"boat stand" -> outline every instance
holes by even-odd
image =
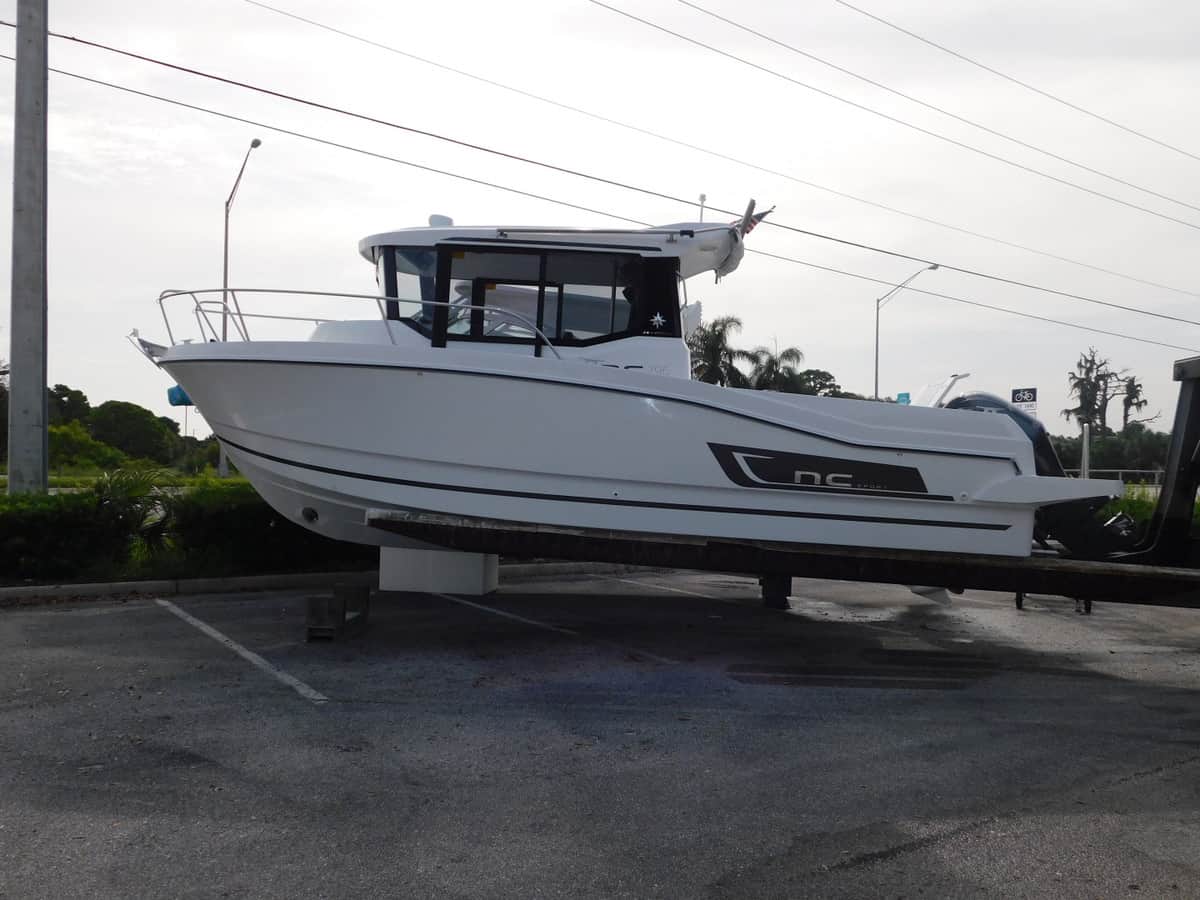
[[[790,575],[769,574],[760,576],[759,583],[761,588],[763,605],[767,609],[790,610],[789,596],[791,592],[791,585],[792,579]]]
[[[354,585],[338,584],[331,595],[309,596],[307,603],[307,640],[337,640],[349,635],[361,633],[369,622],[370,588],[366,585]]]
[[[454,550],[380,547],[380,590],[428,593],[446,593],[471,596],[485,596],[498,588],[498,555],[487,553],[459,552]]]

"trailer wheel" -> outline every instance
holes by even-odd
[[[1092,615],[1092,600],[1088,598],[1084,600],[1084,615]]]
[[[1023,610],[1025,596],[1023,591],[1016,592],[1014,600],[1016,609]]]

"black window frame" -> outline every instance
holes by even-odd
[[[382,253],[384,278],[383,290],[386,297],[398,297],[398,282],[397,277],[396,254],[397,247],[393,246],[377,248],[377,252]],[[390,321],[401,321],[399,299],[386,301],[386,319]]]
[[[499,246],[493,243],[467,241],[430,245],[437,254],[434,298],[440,305],[434,307],[432,323],[428,325],[412,317],[399,317],[399,301],[387,300],[387,318],[398,320],[430,340],[432,348],[445,348],[450,341],[532,345],[536,356],[540,356],[545,342],[538,333],[529,338],[486,335],[475,328],[476,312],[472,311],[472,326],[467,334],[449,334],[449,291],[455,254],[469,252],[494,254],[507,253],[539,257],[539,271],[536,326],[557,347],[587,347],[635,336],[683,338],[679,306],[678,259],[674,257],[646,257],[633,248],[615,245],[575,245],[559,243],[552,245]],[[614,266],[609,333],[584,339],[562,337],[566,285],[558,281],[548,286],[546,275],[547,261],[550,255],[587,253],[611,258]],[[651,331],[635,320],[632,308],[625,330],[614,332],[619,270],[622,260],[636,261],[639,273],[637,289],[645,294],[649,286],[670,287],[669,295],[655,300],[643,297],[642,308],[667,313],[667,321],[661,331]],[[402,245],[380,247],[385,256],[385,294],[396,297],[397,285],[395,253]],[[558,287],[559,300],[553,330],[545,328],[544,319],[546,286]],[[472,279],[471,307],[476,306],[477,282],[534,285],[530,280],[478,277]],[[665,263],[675,272],[671,279],[664,278],[660,266]]]

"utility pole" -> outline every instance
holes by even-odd
[[[47,374],[47,231],[46,218],[47,178],[47,0],[17,0],[12,243],[11,352],[9,383],[9,437],[8,490],[10,494],[43,493],[48,487]]]

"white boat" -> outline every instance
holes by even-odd
[[[366,237],[358,248],[377,273],[374,294],[251,291],[168,292],[161,298],[170,344],[137,343],[190,395],[241,472],[280,514],[329,537],[382,546],[422,546],[367,524],[367,510],[418,510],[531,524],[743,540],[1029,556],[1039,509],[1064,503],[1088,511],[1121,490],[1120,483],[1040,475],[1033,440],[1011,416],[727,388],[690,380],[685,279],[712,271],[720,277],[736,269],[743,253],[743,225],[693,224],[629,231],[461,227],[414,228]],[[333,320],[313,307],[334,297],[375,308],[375,318]],[[277,339],[257,333],[296,321],[321,320],[303,339]],[[186,312],[201,339],[183,341],[172,313]]]

